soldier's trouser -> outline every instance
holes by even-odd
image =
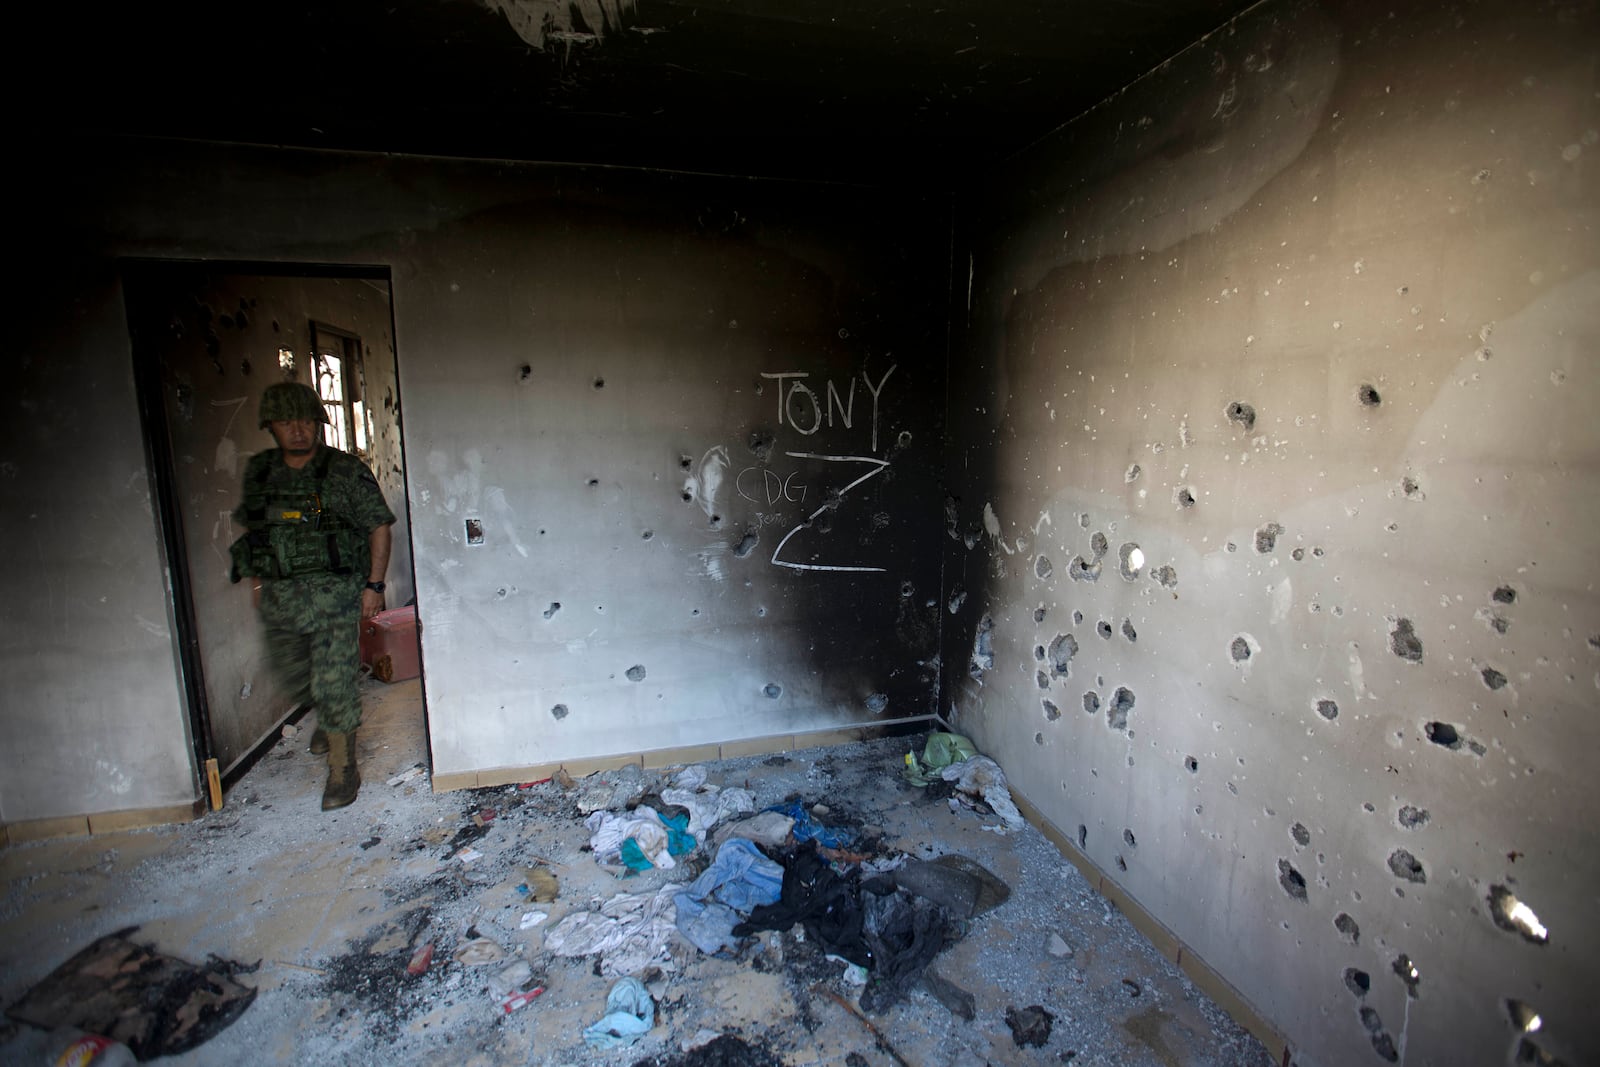
[[[303,633],[267,622],[266,631],[269,660],[280,685],[297,705],[309,702],[316,707],[318,726],[329,732],[348,732],[360,725],[361,709],[358,685],[359,659],[359,622],[353,617],[336,625]]]

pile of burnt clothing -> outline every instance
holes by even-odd
[[[1006,901],[1010,888],[980,865],[962,856],[945,856],[928,862],[912,861],[895,870],[863,879],[859,868],[836,869],[813,841],[785,851],[777,858],[784,872],[778,901],[752,909],[748,920],[731,931],[740,938],[765,930],[788,930],[798,923],[823,951],[866,969],[870,977],[861,997],[862,1008],[877,1013],[887,1010],[921,984],[952,1011],[970,1020],[974,999],[963,990],[929,972],[928,968],[942,949],[965,935],[969,919]]]

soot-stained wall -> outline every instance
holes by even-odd
[[[1304,1064],[1497,1062],[1535,1046],[1572,1064],[1600,1059],[1588,1003],[1597,952],[1594,747],[1600,742],[1600,612],[1592,533],[1600,503],[1600,268],[1596,19],[1593,5],[1488,4],[1424,8],[1288,1],[1257,9],[1037,146],[963,204],[950,413],[948,713],[1088,856],[1279,1026]]]
[[[109,141],[60,148],[24,232],[45,265],[31,302],[27,373],[11,393],[4,473],[6,544],[34,545],[39,565],[8,570],[4,591],[38,621],[6,642],[7,708],[0,817],[7,821],[171,802],[194,794],[135,400],[117,256],[376,265],[390,268],[426,694],[435,773],[445,776],[931,715],[936,694],[940,547],[925,533],[939,518],[949,205],[843,187],[610,171]]]

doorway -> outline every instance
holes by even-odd
[[[242,531],[232,519],[249,455],[274,446],[269,433],[258,426],[258,401],[269,384],[293,380],[315,387],[330,417],[323,439],[368,463],[396,517],[386,594],[387,608],[415,602],[389,271],[385,268],[128,260],[122,270],[141,412],[167,555],[181,666],[198,768],[215,758],[225,784],[238,776],[298,709],[270,676],[251,581],[231,582],[229,546]]]

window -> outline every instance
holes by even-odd
[[[328,417],[328,423],[324,428],[324,440],[328,444],[354,454],[366,461],[370,461],[370,445],[373,434],[372,417],[364,399],[365,383],[359,336],[322,323],[312,322],[314,384]]]

